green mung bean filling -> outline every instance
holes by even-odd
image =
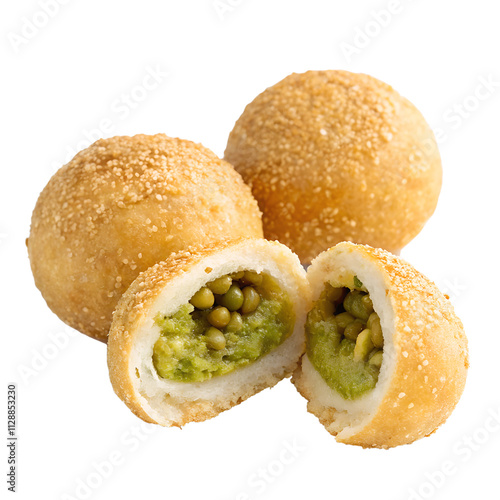
[[[160,329],[161,333],[153,349],[153,363],[160,377],[176,381],[197,382],[228,373],[255,361],[274,349],[290,336],[293,330],[295,318],[292,305],[288,296],[269,274],[250,271],[244,271],[220,277],[208,283],[195,293],[188,303],[184,305],[174,314],[170,316],[159,314],[155,319],[155,323]]]
[[[352,287],[332,287],[329,283],[325,283],[325,288],[308,315],[306,323],[307,352],[309,360],[329,386],[347,400],[353,400],[362,396],[374,388],[377,382],[383,358],[383,338],[379,315],[374,310],[372,302],[368,292],[362,290],[363,284],[355,275]]]

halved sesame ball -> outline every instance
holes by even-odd
[[[108,346],[108,364],[111,382],[116,393],[135,414],[147,422],[168,426],[182,426],[190,422],[207,420],[240,403],[263,389],[273,386],[294,371],[304,350],[304,321],[310,302],[309,284],[298,258],[285,245],[260,239],[249,238],[196,248],[174,254],[139,275],[119,301],[110,331]],[[213,313],[222,307],[240,319],[236,324],[214,321]],[[248,296],[245,292],[251,289],[260,297],[254,308],[246,308]],[[243,302],[235,304],[233,290],[243,286]]]
[[[343,242],[319,255],[308,268],[307,277],[311,287],[314,305],[308,316],[305,329],[307,349],[292,380],[298,390],[308,401],[308,408],[339,442],[366,447],[388,448],[411,443],[433,433],[451,414],[463,393],[469,365],[468,344],[463,325],[449,300],[432,282],[404,260],[384,250]],[[365,310],[354,308],[354,302],[348,303],[349,294],[344,302],[340,299],[323,319],[316,312],[325,312],[323,293],[325,289],[339,290],[344,287],[366,292],[370,298],[369,307],[364,303]],[[377,317],[380,343],[375,340],[371,313],[366,330],[355,334],[356,340],[343,327],[341,320],[343,313],[332,317],[343,308],[358,318],[373,310]],[[371,386],[365,366],[372,363],[365,344],[367,331],[373,340],[369,349],[379,357],[378,370],[370,370],[375,376],[375,385]],[[365,357],[360,359],[357,354],[364,351]],[[348,347],[355,343],[354,350]]]

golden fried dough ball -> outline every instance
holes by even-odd
[[[112,319],[112,314],[120,297],[138,274],[175,252],[197,245],[241,237],[262,237],[261,214],[250,190],[231,166],[202,145],[159,134],[153,136],[141,135],[100,140],[78,154],[54,175],[40,195],[32,216],[31,233],[27,243],[31,265],[36,284],[51,309],[67,324],[90,336],[105,342]]]
[[[279,240],[296,252],[304,263],[309,263],[317,254],[341,241],[348,240],[386,249],[396,253],[418,234],[435,209],[440,191],[442,173],[440,157],[433,133],[419,111],[388,85],[370,76],[342,71],[311,71],[301,74],[293,74],[263,92],[248,105],[229,136],[225,157],[250,185],[262,211],[265,238]]]

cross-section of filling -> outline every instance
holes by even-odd
[[[153,348],[153,363],[160,377],[172,380],[188,382],[200,382],[227,373],[256,361],[286,340],[292,333],[295,321],[293,307],[288,295],[269,274],[250,271],[243,271],[230,275],[225,275],[207,284],[195,293],[193,297],[174,314],[169,317],[159,314],[154,321],[160,329],[161,333]]]
[[[336,288],[327,283],[319,298],[308,315],[306,325],[307,355],[312,364],[329,386],[340,394],[344,399],[353,400],[360,397],[375,387],[382,363],[384,341],[379,317],[375,311],[369,293],[362,290],[363,284],[354,276],[353,288]]]

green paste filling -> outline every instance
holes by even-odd
[[[362,290],[363,284],[355,275],[352,288],[335,288],[325,282],[325,288],[308,315],[306,323],[307,355],[312,364],[329,386],[347,400],[353,400],[362,396],[374,388],[377,382],[383,357],[383,336],[379,317],[373,308],[373,304],[368,293]]]
[[[229,373],[238,368],[246,366],[262,357],[285,341],[292,333],[295,321],[293,307],[288,296],[271,276],[248,271],[222,277],[209,283],[195,294],[188,303],[182,306],[175,314],[168,316],[159,314],[154,321],[162,331],[153,349],[153,363],[160,377],[171,380],[187,382],[198,382]]]

